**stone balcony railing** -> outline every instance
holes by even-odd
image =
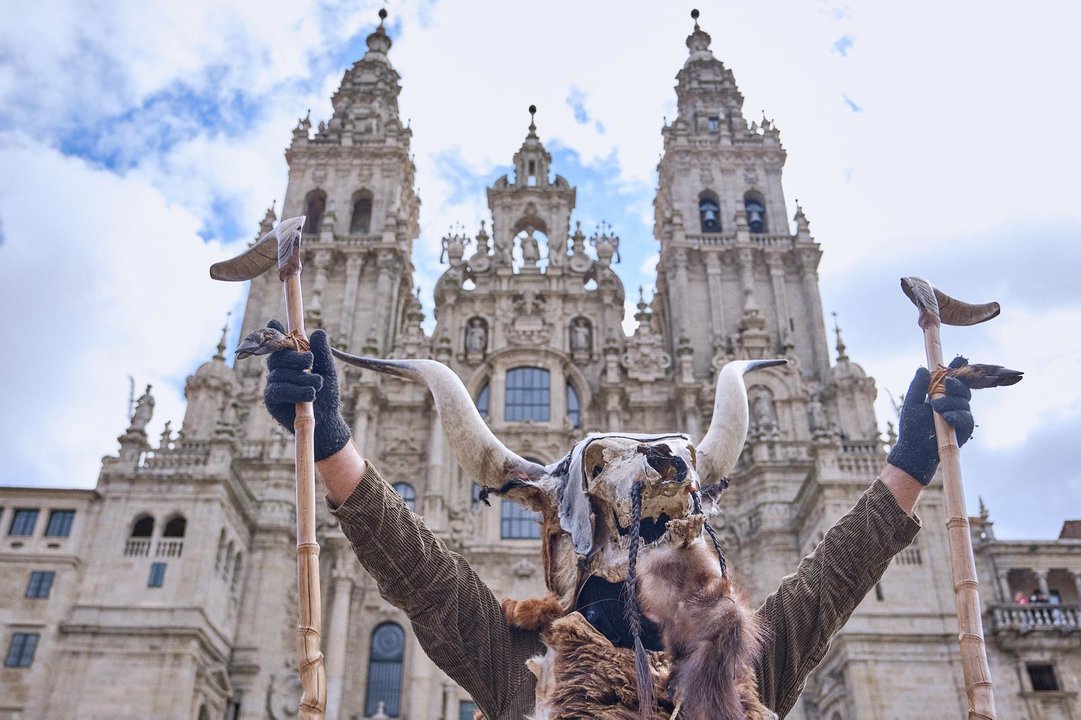
[[[183,548],[183,539],[173,538],[164,538],[156,540],[149,538],[127,538],[124,549],[124,555],[132,557],[143,557],[152,555],[156,557],[177,558],[181,556]]]
[[[993,605],[990,610],[993,633],[1010,630],[1025,634],[1035,631],[1056,631],[1067,633],[1081,630],[1081,605],[1030,604],[1024,605],[1014,605]]]
[[[707,234],[685,234],[685,242],[695,248],[723,247],[733,247],[737,245],[739,240],[735,232]],[[788,248],[794,246],[795,240],[793,236],[784,234],[750,234],[749,239],[752,244],[761,247],[771,247]]]

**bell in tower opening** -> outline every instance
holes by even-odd
[[[761,234],[767,232],[766,227],[765,211],[764,202],[757,193],[751,192],[744,196],[744,204],[747,220],[748,227],[751,233]]]
[[[718,200],[714,193],[706,192],[700,196],[699,209],[701,228],[701,232],[706,233],[717,233],[721,232],[720,211]]]

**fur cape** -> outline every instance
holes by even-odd
[[[638,599],[643,612],[661,627],[665,651],[647,653],[657,707],[644,714],[638,704],[634,650],[616,647],[578,612],[564,613],[556,596],[520,601],[504,600],[502,609],[510,625],[540,632],[548,652],[527,662],[527,668],[537,676],[537,699],[534,720],[570,720],[574,718],[595,718],[599,720],[639,720],[645,716],[661,720],[768,720],[777,717],[759,701],[754,669],[764,638],[752,610],[701,541],[684,548],[659,548],[641,560]]]

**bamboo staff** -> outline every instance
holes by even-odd
[[[296,403],[294,427],[295,438],[297,553],[299,612],[297,631],[297,648],[302,691],[298,714],[298,720],[323,720],[325,711],[327,691],[323,657],[320,647],[321,615],[321,598],[319,568],[319,546],[316,539],[315,512],[314,413],[312,402]],[[300,275],[301,269],[300,248],[304,216],[283,221],[240,256],[213,265],[210,270],[211,277],[218,280],[240,281],[253,279],[276,264],[284,287],[287,319],[287,331],[298,349],[307,349]]]
[[[968,720],[995,720],[996,716],[991,678],[985,644],[976,570],[969,523],[965,504],[956,432],[937,412],[933,414],[946,504],[948,537],[959,633],[960,653],[968,703]],[[998,303],[972,305],[955,300],[921,278],[907,277],[901,280],[902,289],[919,310],[919,326],[923,329],[927,366],[933,373],[944,366],[939,329],[942,323],[953,325],[972,325],[994,318],[1000,311]],[[929,392],[933,399],[944,396],[942,382],[933,382]]]

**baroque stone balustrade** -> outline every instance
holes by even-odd
[[[993,632],[1000,632],[1010,630],[1024,634],[1035,631],[1046,631],[1051,630],[1067,633],[1081,630],[1081,605],[1041,604],[1019,605],[993,605],[990,610]]]

